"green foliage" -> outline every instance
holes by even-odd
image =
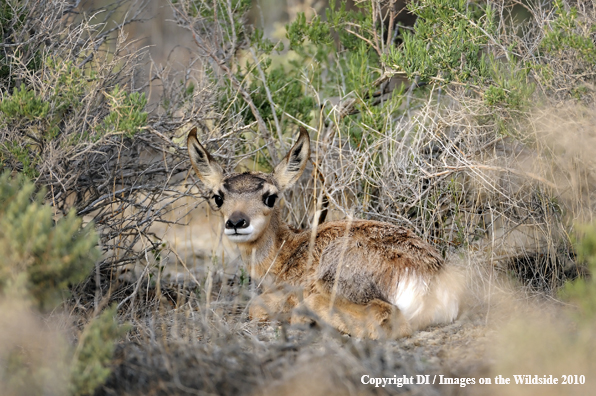
[[[30,179],[36,178],[39,174],[36,167],[39,162],[39,157],[35,155],[35,151],[31,149],[30,145],[23,147],[14,141],[5,144],[5,153],[0,153],[0,173],[5,168],[11,168],[5,164],[5,158],[10,156],[19,163],[22,165],[20,171]]]
[[[310,122],[311,118],[310,112],[313,108],[315,103],[313,98],[304,94],[304,86],[298,77],[296,69],[287,70],[287,68],[281,65],[277,67],[271,67],[267,64],[261,66],[264,70],[266,78],[266,83],[271,95],[272,101],[277,105],[276,112],[279,114],[286,112],[306,123]],[[257,107],[263,119],[267,122],[273,121],[273,113],[266,92],[265,86],[258,76],[258,71],[253,68],[252,71],[253,78],[249,88],[254,102]],[[245,112],[245,119],[249,122],[255,121],[252,113],[247,109]]]
[[[81,282],[89,273],[99,255],[97,247],[97,236],[91,226],[81,229],[82,222],[73,212],[56,222],[52,219],[52,209],[41,202],[43,194],[35,194],[35,187],[22,176],[11,178],[7,172],[0,176],[0,255],[4,258],[0,263],[0,291],[9,292],[18,289],[26,290],[34,299],[37,305],[44,309],[50,309],[60,302],[69,285]]]
[[[144,112],[147,101],[144,93],[139,94],[138,92],[129,93],[116,85],[110,94],[106,94],[110,104],[110,112],[105,118],[101,127],[103,133],[112,132],[121,132],[127,137],[131,138],[144,128],[147,122],[147,111]]]
[[[371,106],[368,100],[362,99],[357,101],[353,107],[357,110],[356,114],[345,117],[342,121],[342,129],[346,131],[347,135],[352,146],[365,151],[370,145],[374,145],[378,134],[385,133],[391,126],[386,114],[395,114],[399,112],[404,100],[404,86],[394,90],[391,95],[381,104]],[[370,133],[371,130],[377,133]],[[380,163],[374,162],[373,163],[380,165]]]
[[[290,48],[306,60],[313,59],[322,66],[333,74],[340,72],[329,58],[335,55],[340,62],[344,61],[344,56],[349,58],[352,53],[365,51],[370,58],[375,67],[380,67],[377,50],[371,47],[373,37],[372,33],[375,29],[375,23],[372,16],[364,3],[356,4],[361,10],[346,10],[346,1],[341,1],[338,9],[334,1],[330,1],[330,5],[326,10],[326,18],[316,15],[308,22],[304,13],[299,13],[296,20],[286,26],[286,37],[290,42]]]
[[[309,63],[311,74],[310,82],[324,95],[330,97],[343,97],[349,94],[354,96],[353,115],[341,119],[342,129],[347,131],[351,143],[356,147],[365,147],[367,142],[362,142],[362,137],[366,135],[368,140],[373,139],[373,135],[363,133],[364,130],[371,129],[383,132],[387,126],[387,114],[399,112],[403,99],[403,87],[397,87],[390,96],[385,98],[379,106],[375,93],[379,89],[377,82],[382,75],[384,67],[377,48],[373,45],[375,37],[382,37],[373,33],[377,28],[368,3],[359,3],[356,10],[347,10],[345,0],[338,5],[332,0],[326,12],[326,20],[317,15],[308,22],[304,14],[299,14],[296,20],[286,26],[286,36],[290,41],[290,46],[300,58],[292,64],[297,68]]]
[[[246,0],[229,2],[224,0],[210,1],[199,0],[185,2],[181,8],[194,20],[194,30],[201,32],[215,41],[213,45],[222,47],[214,52],[218,54],[226,53],[224,69],[225,78],[222,78],[222,70],[217,68],[207,71],[218,90],[217,101],[220,113],[232,119],[240,115],[246,124],[259,120],[252,130],[246,130],[240,137],[244,143],[238,145],[244,150],[250,151],[263,142],[253,138],[255,133],[264,127],[273,130],[280,126],[279,134],[283,135],[287,130],[287,138],[293,134],[293,130],[287,127],[293,117],[307,123],[311,120],[315,102],[314,98],[307,93],[303,76],[304,66],[302,60],[277,62],[277,57],[284,49],[284,44],[280,41],[275,42],[264,36],[264,30],[246,26],[244,19],[252,3]],[[271,159],[261,156],[258,160],[265,168],[269,166]],[[212,24],[217,24],[217,39],[213,39]],[[207,51],[213,54],[213,46],[209,44]],[[245,94],[239,95],[240,88]]]
[[[35,94],[35,92],[26,88],[27,87],[23,84],[18,88],[14,88],[12,95],[5,97],[5,99],[0,102],[0,111],[3,112],[8,121],[16,121],[21,118],[25,118],[31,120],[39,120],[47,117],[50,109],[50,104]]]
[[[447,83],[453,81],[463,82],[481,77],[483,69],[481,51],[487,44],[490,36],[494,35],[494,15],[489,5],[484,10],[475,3],[470,3],[464,0],[430,0],[426,1],[412,1],[408,6],[411,12],[418,16],[414,32],[404,31],[402,35],[403,43],[400,48],[392,48],[384,61],[397,71],[403,71],[411,79],[418,77],[424,81],[435,79]]]
[[[268,55],[275,49],[278,53],[284,50],[284,46],[282,42],[278,42],[277,44],[273,43],[269,38],[264,37],[264,32],[260,29],[255,29],[253,34],[250,38],[252,45],[260,51]]]
[[[105,382],[111,372],[110,365],[114,351],[115,345],[115,340],[125,334],[129,329],[129,325],[119,325],[115,318],[117,311],[117,306],[113,307],[104,311],[86,326],[80,340],[73,361],[71,369],[71,393],[74,395],[88,395],[93,394],[96,388]]]
[[[581,12],[575,7],[562,0],[555,0],[550,15],[549,19],[543,26],[543,39],[536,43],[537,48],[536,55],[532,56],[530,66],[536,75],[536,80],[541,81],[545,89],[552,98],[575,99],[579,101],[593,101],[596,96],[594,88],[596,69],[596,45],[593,38],[596,27],[593,19]]]
[[[357,49],[347,52],[342,62],[342,70],[345,75],[345,88],[346,92],[354,92],[362,98],[369,97],[377,87],[374,86],[374,82],[380,77],[380,72],[378,56],[371,54],[366,44],[361,42]]]
[[[318,16],[308,23],[303,14],[298,16],[297,20],[287,26],[287,36],[293,49],[304,54],[307,39],[313,47],[330,49],[331,39],[326,41],[320,38],[330,38],[330,31],[339,37],[339,67],[329,64],[325,65],[328,72],[340,74],[346,92],[355,92],[365,107],[369,108],[371,95],[377,87],[373,84],[387,68],[397,73],[405,73],[410,80],[417,78],[422,81],[438,83],[442,85],[453,82],[475,85],[476,91],[482,93],[487,105],[518,109],[525,107],[535,87],[527,81],[530,67],[518,65],[513,55],[510,61],[497,61],[490,55],[484,54],[488,44],[493,42],[497,36],[494,11],[489,5],[485,7],[476,3],[471,4],[463,0],[432,0],[428,1],[412,1],[408,6],[411,12],[417,16],[417,23],[412,30],[400,29],[402,44],[387,47],[384,53],[379,56],[379,46],[373,47],[374,31],[379,29],[365,3],[360,4],[361,11],[347,11],[344,1],[337,9],[333,1],[327,11],[327,22],[322,22]],[[377,31],[377,38],[382,36],[382,32]]]
[[[298,51],[304,46],[306,41],[310,44],[317,47],[326,48],[334,43],[333,35],[337,36],[341,49],[352,50],[358,50],[363,42],[362,38],[369,40],[373,38],[371,32],[375,29],[372,15],[366,7],[370,7],[364,3],[355,4],[360,10],[347,10],[346,5],[346,1],[341,1],[338,9],[335,1],[332,0],[326,10],[326,20],[317,14],[308,22],[304,13],[299,13],[295,21],[286,25],[286,36],[289,40],[291,49]],[[360,37],[354,34],[356,29]]]
[[[554,10],[558,17],[551,23],[551,29],[546,32],[544,38],[541,43],[541,48],[548,53],[554,53],[572,50],[576,50],[584,61],[593,63],[596,62],[596,46],[591,35],[594,33],[585,24],[579,21],[577,17],[578,8],[572,7],[566,10],[562,0],[556,0],[554,6]]]
[[[576,241],[575,246],[579,262],[586,263],[591,276],[586,278],[580,278],[572,282],[566,283],[561,293],[564,298],[578,306],[582,321],[591,323],[593,324],[596,319],[596,223],[579,229],[579,236]]]
[[[22,123],[23,119],[30,121],[38,121],[38,125],[44,129],[51,130],[61,122],[65,116],[65,112],[69,109],[77,109],[82,106],[84,96],[91,87],[90,83],[95,79],[95,74],[92,70],[89,76],[85,75],[82,70],[69,61],[47,57],[44,62],[45,72],[45,85],[51,87],[51,90],[39,94],[22,83],[19,88],[14,88],[13,94],[5,96],[0,105],[0,110],[4,115],[7,121],[13,123]]]
[[[329,24],[322,22],[321,17],[316,15],[310,22],[306,22],[306,17],[304,13],[298,13],[296,21],[290,24],[286,25],[286,36],[290,42],[290,49],[296,49],[302,46],[305,40],[308,38],[312,44],[316,45],[333,43]]]
[[[48,85],[53,85],[54,87],[50,100],[57,115],[62,115],[63,112],[72,107],[76,109],[82,106],[82,99],[89,86],[89,82],[93,81],[95,77],[95,73],[91,71],[89,76],[85,76],[82,70],[75,65],[70,61],[66,61],[58,60],[48,57],[46,63],[46,67],[48,68],[48,72],[54,74],[53,81],[47,81]]]
[[[107,102],[105,106],[109,112],[99,112],[99,117],[94,117],[86,123],[81,121],[89,112],[84,110],[97,90],[98,77],[96,71],[92,69],[86,71],[75,65],[74,61],[48,56],[43,61],[44,77],[43,83],[34,89],[24,83],[13,89],[12,95],[5,95],[0,103],[0,113],[6,126],[17,128],[19,132],[7,134],[5,139],[0,140],[0,170],[5,169],[16,170],[24,173],[31,179],[37,178],[39,174],[38,169],[43,161],[45,148],[57,145],[57,139],[61,148],[73,147],[80,143],[96,142],[109,133],[120,133],[127,137],[133,137],[147,125],[148,114],[145,110],[147,100],[144,93],[131,93],[117,84],[106,94]],[[83,131],[73,131],[73,125],[84,124]],[[99,106],[93,105],[93,111],[97,110]],[[191,94],[193,87],[187,88]]]
[[[488,70],[486,73],[490,78],[490,83],[483,93],[484,99],[488,105],[493,106],[499,105],[515,109],[522,109],[528,106],[530,97],[534,91],[534,85],[528,82],[528,76],[529,68],[519,67],[515,61],[505,62],[499,62],[490,57],[486,63]]]

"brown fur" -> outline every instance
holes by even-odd
[[[222,207],[227,233],[248,232],[229,236],[232,241],[236,238],[243,259],[257,278],[267,278],[265,284],[270,287],[251,304],[250,314],[254,319],[265,320],[277,313],[288,314],[295,307],[299,308],[292,313],[292,322],[310,320],[309,312],[313,312],[315,317],[346,333],[375,338],[382,336],[402,336],[411,333],[410,325],[393,301],[407,282],[416,279],[411,289],[405,288],[406,301],[419,295],[426,301],[427,287],[434,287],[440,274],[444,272],[444,263],[438,252],[410,230],[387,223],[363,220],[330,222],[320,225],[314,233],[310,230],[296,232],[282,221],[278,204],[270,208],[265,201],[267,196],[276,195],[295,182],[304,169],[310,152],[308,134],[302,129],[298,141],[271,175],[255,172],[225,176],[219,167],[196,139],[196,132],[190,132],[188,143],[190,156],[198,175],[208,187],[223,199]],[[417,314],[414,326],[421,327],[432,322],[437,310],[424,315]],[[245,227],[232,228],[229,224],[230,218],[234,223],[246,220]]]

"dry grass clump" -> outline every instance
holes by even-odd
[[[592,358],[596,345],[596,340],[591,329],[594,323],[589,327],[583,326],[579,329],[574,329],[567,312],[559,312],[555,314],[548,314],[548,310],[543,308],[539,311],[511,321],[501,332],[496,353],[496,364],[491,371],[510,377],[514,382],[514,375],[536,375],[540,378],[551,375],[559,380],[557,385],[543,385],[542,395],[581,395],[594,394],[594,390],[588,385],[596,367]],[[508,394],[517,395],[524,395],[533,392],[534,387],[542,385],[519,385],[507,388]],[[495,386],[492,390],[495,394],[500,394],[499,388]],[[571,381],[564,385],[562,376]],[[580,376],[584,376],[584,380],[580,380]]]
[[[539,108],[534,111],[531,126],[537,143],[544,154],[540,161],[535,161],[534,166],[538,172],[542,172],[556,184],[558,198],[562,205],[568,208],[567,214],[570,220],[582,223],[588,223],[594,221],[594,191],[596,172],[596,120],[593,107],[575,103],[563,103],[556,107]]]
[[[60,324],[64,318],[42,318],[30,309],[30,304],[23,300],[21,296],[2,296],[0,304],[0,386],[3,395],[10,396],[39,394],[58,395],[67,394],[69,386],[69,361],[67,340],[60,328]]]
[[[316,327],[290,325],[286,322],[253,323],[247,319],[246,306],[250,296],[254,296],[250,285],[229,285],[220,281],[215,275],[209,303],[204,300],[205,293],[187,293],[186,297],[178,296],[178,302],[173,308],[168,301],[152,298],[136,308],[135,318],[131,317],[132,307],[127,307],[125,316],[133,323],[133,329],[116,351],[113,372],[105,385],[96,394],[181,394],[262,395],[340,394],[379,395],[413,392],[420,394],[435,394],[440,389],[427,385],[415,385],[376,387],[360,383],[363,374],[373,377],[414,376],[419,374],[478,375],[487,369],[480,358],[486,339],[482,334],[483,318],[473,315],[452,325],[432,329],[399,341],[355,339],[341,334],[323,324]],[[469,350],[471,334],[475,337],[473,343],[482,349]]]
[[[585,277],[566,284],[560,292],[560,297],[573,305],[559,306],[543,301],[539,304],[527,304],[525,312],[515,313],[500,331],[495,350],[496,363],[493,368],[493,372],[498,372],[511,377],[523,375],[540,378],[551,376],[557,381],[556,385],[544,386],[542,393],[549,395],[570,394],[593,394],[594,390],[588,386],[592,375],[596,368],[592,357],[596,347],[596,338],[593,331],[596,320],[596,283],[593,277]],[[596,227],[592,224],[578,227],[575,245],[579,261],[593,273],[596,267]],[[513,395],[530,393],[532,385],[524,383],[511,389]],[[491,389],[496,393],[497,389]]]

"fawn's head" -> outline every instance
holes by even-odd
[[[297,181],[304,170],[310,155],[310,142],[308,133],[304,128],[300,127],[300,136],[283,160],[277,165],[271,174],[256,172],[234,173],[225,176],[222,168],[198,141],[195,127],[190,131],[187,142],[191,163],[197,175],[210,191],[209,203],[213,209],[222,211],[225,227],[224,232],[233,243],[248,243],[257,241],[270,224],[272,213],[277,210],[278,195]]]

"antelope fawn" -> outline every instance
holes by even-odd
[[[225,176],[222,168],[199,142],[194,128],[189,134],[187,144],[192,165],[197,175],[210,192],[210,204],[213,209],[222,211],[226,236],[239,247],[242,258],[257,279],[269,278],[268,288],[249,306],[249,314],[253,319],[266,320],[275,314],[291,312],[292,323],[318,318],[341,331],[360,337],[398,337],[408,335],[413,330],[436,324],[452,322],[458,314],[459,296],[457,276],[446,267],[439,253],[410,230],[387,223],[367,220],[337,221],[323,223],[314,230],[295,231],[283,222],[278,202],[279,195],[295,183],[304,171],[310,156],[310,142],[308,132],[300,127],[300,136],[289,152],[270,174],[259,172],[233,173]]]

